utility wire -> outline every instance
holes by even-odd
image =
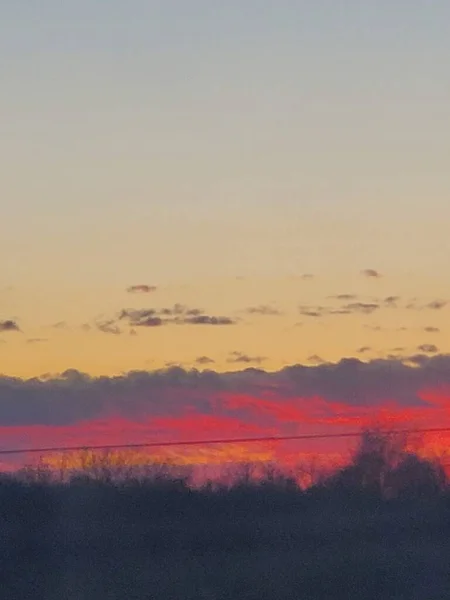
[[[361,437],[362,431],[357,432],[338,433],[318,434],[309,434],[285,436],[268,436],[201,440],[146,442],[140,443],[97,445],[87,445],[60,447],[54,447],[11,449],[0,449],[0,455],[24,454],[33,453],[73,452],[87,450],[101,450],[128,449],[164,447],[187,446],[240,444],[263,442],[273,442],[330,439]],[[404,434],[441,433],[450,432],[450,427],[443,427],[439,428],[400,429],[394,430],[379,430],[379,433],[386,435]]]

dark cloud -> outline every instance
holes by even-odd
[[[68,329],[68,325],[66,321],[60,321],[51,325],[52,328],[61,330],[66,329]]]
[[[357,353],[362,354],[366,353],[370,351],[371,351],[371,347],[367,346],[363,346],[357,349]]]
[[[216,362],[211,358],[207,356],[201,356],[196,358],[195,363],[201,365],[212,364]]]
[[[246,309],[247,314],[255,314],[269,316],[279,316],[283,313],[278,309],[268,305],[261,305],[257,306],[253,306]]]
[[[226,361],[229,363],[233,363],[240,364],[238,363],[249,364],[253,363],[256,364],[260,364],[268,359],[266,357],[258,356],[251,356],[247,354],[236,351],[230,353],[230,358]]]
[[[250,415],[246,422],[255,425],[275,426],[274,422],[268,421],[270,415],[280,415],[287,427],[299,427],[306,417],[315,426],[344,422],[352,414],[360,420],[347,421],[353,429],[359,427],[366,410],[395,405],[409,422],[418,415],[422,418],[437,407],[449,406],[444,392],[450,388],[450,355],[435,355],[418,354],[409,358],[374,359],[364,362],[352,357],[336,363],[325,363],[319,356],[311,356],[309,360],[313,365],[293,365],[274,372],[251,368],[235,372],[221,373],[210,370],[185,370],[178,367],[152,372],[138,371],[119,376],[92,377],[71,369],[60,375],[26,380],[10,377],[0,377],[0,426],[24,426],[23,434],[30,444],[30,425],[67,425],[115,418],[118,430],[124,430],[120,418],[141,422],[145,419],[152,419],[148,435],[155,436],[165,434],[163,418],[201,415],[201,427],[195,434],[206,437],[212,433],[208,419],[242,419]],[[181,435],[187,428],[184,420],[183,429],[171,430],[173,435]],[[445,395],[434,404],[432,393]],[[6,430],[2,430],[2,447],[6,444]],[[217,435],[225,430],[217,421]]]
[[[138,284],[140,285],[133,285],[127,288],[127,292],[132,293],[149,293],[153,292],[157,290],[157,286],[142,284]]]
[[[119,313],[118,318],[120,320],[127,319],[132,322],[136,322],[137,323],[144,319],[157,315],[157,311],[154,309],[124,309]]]
[[[180,324],[199,325],[211,325],[216,326],[229,325],[233,325],[237,322],[229,317],[223,316],[215,316],[200,314],[201,315],[190,316],[184,317],[175,321]]]
[[[16,321],[12,320],[8,319],[10,320],[6,320],[0,321],[0,332],[18,332],[21,330],[20,329]]]
[[[374,303],[354,302],[348,304],[343,307],[343,309],[355,313],[370,314],[379,309],[380,308],[379,304]]]
[[[165,324],[166,322],[158,316],[149,316],[143,318],[138,322],[131,322],[132,326],[137,327],[145,327],[150,328],[159,327]]]
[[[417,347],[418,350],[422,352],[428,353],[432,353],[433,354],[439,352],[439,350],[436,345],[432,344],[422,344]]]
[[[167,308],[163,308],[158,311],[158,314],[165,316],[178,316],[182,315],[193,316],[197,316],[205,312],[201,309],[197,308],[190,308],[186,306],[179,303],[177,303],[172,306],[174,307]]]
[[[121,329],[117,326],[114,320],[107,320],[109,321],[97,322],[96,325],[97,329],[102,332],[104,333],[116,335],[120,335],[122,333]]]
[[[133,328],[136,327],[149,327],[149,328],[162,326],[165,322],[161,317],[157,315],[157,311],[153,309],[123,309],[118,316],[118,321],[127,320],[129,325]]]
[[[428,333],[436,333],[440,332],[440,329],[437,327],[432,326],[428,326],[424,328],[424,331]]]
[[[321,317],[327,314],[329,310],[327,307],[321,306],[311,306],[301,305],[298,310],[300,314],[304,316],[316,318]]]
[[[355,300],[357,297],[357,295],[353,294],[345,293],[341,293],[343,294],[333,295],[335,296],[330,296],[331,299],[336,299],[342,301],[348,301]]]
[[[157,327],[168,324],[189,325],[231,325],[236,323],[236,321],[227,316],[217,316],[205,314],[200,308],[190,308],[180,304],[175,304],[174,307],[157,309],[123,309],[118,316],[118,321],[127,320],[131,327]]]
[[[448,303],[447,301],[439,300],[435,300],[425,305],[425,309],[426,308],[434,310],[439,310],[445,307]]]
[[[434,300],[425,304],[418,304],[418,300],[414,297],[406,306],[406,308],[412,310],[440,310],[448,305],[448,301],[440,300]]]
[[[400,298],[401,297],[392,295],[385,298],[384,299],[384,303],[389,307],[396,307],[397,303],[400,299]]]
[[[371,278],[379,278],[382,276],[377,270],[368,268],[370,269],[365,269],[361,271],[361,274],[366,277]]]
[[[334,308],[322,306],[300,306],[299,309],[300,314],[309,317],[319,318],[329,315],[369,314],[370,314],[379,309],[380,305],[376,303],[354,302],[350,302],[338,308]]]
[[[324,314],[319,311],[303,309],[301,311],[300,309],[300,314],[304,316],[316,318],[323,316],[323,315]]]

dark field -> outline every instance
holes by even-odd
[[[3,478],[0,488],[1,547],[0,552],[1,597],[6,599],[85,600],[199,600],[203,599],[300,600],[435,600],[449,598],[450,532],[450,493],[439,469],[413,460],[416,470],[394,488],[392,477],[389,492],[380,483],[379,472],[374,473],[373,464],[380,465],[379,456],[369,463],[366,454],[363,473],[361,455],[355,465],[304,492],[282,476],[256,482],[244,481],[229,488],[191,489],[184,481],[166,478],[130,479],[121,482],[94,480],[87,476],[64,484]],[[397,468],[385,471],[382,479],[406,471]]]

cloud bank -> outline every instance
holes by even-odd
[[[94,378],[74,370],[67,371],[60,376],[26,380],[8,377],[0,377],[0,431],[2,448],[137,443],[172,440],[178,441],[270,436],[350,432],[378,423],[397,428],[441,427],[450,423],[450,355],[420,355],[410,358],[406,364],[399,359],[362,361],[347,358],[335,364],[321,363],[314,366],[294,365],[275,372],[252,368],[237,372],[220,373],[213,370],[185,370],[179,367],[153,372],[131,372],[123,376]],[[336,452],[336,441],[323,440],[314,444],[303,442],[302,452]],[[270,451],[275,457],[287,453],[286,444],[271,444]],[[209,364],[208,357],[199,357],[198,364]],[[446,444],[443,433],[439,442],[442,450]],[[294,449],[291,443],[289,453],[299,452],[299,444]],[[231,358],[246,357],[237,352]],[[181,457],[184,451],[181,446],[178,451]]]

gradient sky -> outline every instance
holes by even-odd
[[[368,362],[383,359],[400,364],[415,356],[437,356],[450,352],[448,259],[450,255],[450,113],[450,5],[448,1],[397,0],[236,1],[81,0],[71,3],[49,0],[5,3],[0,10],[1,217],[0,258],[0,372],[6,377],[28,378],[73,369],[95,375],[111,376],[134,370],[154,370],[174,365],[228,371],[254,366],[273,372],[298,363],[316,365],[352,356]]]
[[[448,278],[450,203],[450,69],[450,2],[331,0],[301,1],[107,0],[5,2],[0,11],[0,152],[2,233],[0,240],[0,427],[4,446],[15,446],[193,438],[350,430],[377,421],[404,426],[450,425],[450,282]]]
[[[275,367],[317,354],[331,360],[355,353],[356,348],[375,345],[378,352],[425,343],[422,327],[447,324],[445,315],[395,313],[397,325],[416,328],[407,336],[372,336],[360,317],[296,330],[298,304],[323,304],[325,296],[344,293],[422,297],[425,302],[450,296],[450,285],[445,279],[450,248],[449,223],[450,55],[448,2],[397,1],[238,2],[93,0],[68,3],[46,0],[4,5],[0,21],[2,209],[0,319],[16,321],[24,335],[1,334],[2,369],[6,374],[31,375],[74,367],[95,373],[104,373],[193,360],[200,355],[210,355],[223,366],[227,352],[240,351],[267,356]],[[140,333],[133,340],[79,331],[82,324],[113,319],[122,308],[149,308],[155,301],[160,307],[175,303],[189,304],[214,314],[272,302],[288,314],[280,320],[260,319],[255,327],[241,323],[230,331],[201,331],[180,327]],[[126,296],[126,288],[141,284],[159,286],[154,297]],[[369,268],[379,270],[384,279],[361,280],[360,271]],[[376,325],[392,324],[391,313],[379,313]],[[306,273],[314,274],[314,281],[294,279]],[[448,332],[438,347],[450,348]],[[61,322],[68,325],[55,331],[47,326]]]

